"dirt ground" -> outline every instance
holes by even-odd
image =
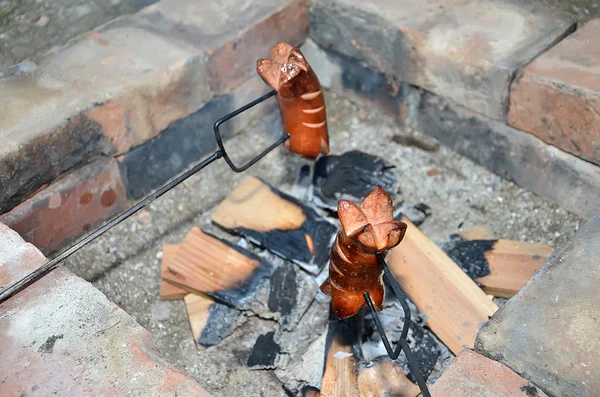
[[[210,212],[245,176],[231,172],[221,160],[158,200],[133,218],[115,228],[68,260],[68,267],[92,283],[151,332],[160,352],[167,361],[191,375],[215,396],[286,396],[281,382],[271,370],[250,370],[246,368],[246,361],[257,336],[275,328],[275,322],[253,316],[219,345],[200,351],[195,346],[182,301],[159,301],[160,256],[164,244],[180,243],[192,226],[204,227],[220,236],[229,237],[210,225]],[[339,96],[328,93],[327,98],[332,154],[338,154],[354,149],[381,156],[398,167],[402,199],[408,203],[424,202],[431,207],[433,213],[420,228],[439,244],[457,231],[483,224],[499,237],[547,244],[556,247],[569,240],[580,225],[580,220],[557,206],[492,174],[463,157],[444,148],[429,152],[413,147],[402,146],[392,141],[393,135],[405,135],[409,132],[400,130],[393,119],[371,109],[364,109]],[[259,177],[291,194],[296,173],[304,161],[279,147],[246,173]],[[268,118],[258,121],[227,142],[227,146],[241,156],[259,153],[279,133]],[[307,338],[315,340],[326,331],[327,307],[316,300],[309,312],[315,315],[320,326],[313,328]],[[437,169],[437,175],[428,176],[427,171]],[[410,132],[419,137],[419,132]]]
[[[158,0],[4,0],[0,0],[0,71],[4,68],[28,59],[36,63],[51,47],[63,45],[71,38],[79,34],[90,30],[121,15],[132,13]],[[600,1],[594,0],[528,0],[561,9],[577,17],[581,24],[600,15]]]

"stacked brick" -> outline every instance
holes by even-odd
[[[49,55],[35,68],[13,68],[14,73],[0,79],[0,131],[3,143],[0,153],[0,219],[46,253],[55,251],[126,207],[196,161],[215,147],[211,129],[213,121],[269,90],[255,74],[256,58],[266,54],[279,39],[300,45],[308,33],[308,9],[304,0],[235,1],[215,2],[209,1],[163,0],[133,15],[119,18],[73,40]]]
[[[398,117],[401,122],[433,136],[449,147],[499,175],[552,200],[586,219],[600,211],[600,118],[598,110],[600,52],[597,38],[600,34],[600,21],[592,21],[572,35],[576,25],[573,18],[536,2],[479,0],[435,0],[420,2],[403,1],[391,2],[372,0],[321,0],[310,9],[310,40],[302,47],[327,87],[364,100],[370,105],[376,105]]]

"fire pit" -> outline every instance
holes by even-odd
[[[488,336],[492,329],[509,336],[512,330],[502,329],[501,319],[532,291],[561,247],[571,240],[583,219],[598,211],[598,157],[584,138],[550,117],[541,129],[530,96],[544,91],[544,60],[568,58],[560,44],[534,60],[574,30],[572,18],[545,7],[537,14],[521,4],[486,4],[489,26],[478,25],[468,32],[447,26],[483,12],[473,4],[452,4],[445,13],[415,5],[408,15],[419,15],[412,26],[397,15],[401,10],[384,2],[326,1],[308,5],[301,1],[202,7],[183,0],[162,0],[132,16],[123,17],[79,38],[54,53],[38,68],[26,62],[0,74],[0,93],[16,99],[3,107],[9,148],[0,157],[1,172],[0,219],[51,257],[216,149],[211,129],[214,121],[269,92],[254,70],[256,58],[266,59],[271,40],[297,42],[322,84],[307,96],[326,100],[328,140],[321,120],[305,120],[303,134],[319,128],[319,142],[289,143],[315,162],[276,147],[248,169],[216,161],[65,260],[67,268],[90,283],[149,331],[161,360],[189,376],[213,396],[328,396],[429,395],[420,381],[437,397],[475,385],[495,395],[557,395],[560,385],[541,382],[539,374],[517,367],[509,345],[506,358],[495,355],[507,345]],[[341,321],[335,314],[327,288],[330,249],[341,226],[337,210],[338,200],[361,201],[378,186],[392,196],[394,220],[408,225],[404,241],[379,260],[387,279],[381,312],[372,293],[357,314]],[[220,125],[229,164],[243,165],[274,142],[283,143],[282,126],[291,127],[285,113],[318,114],[323,106],[282,105],[284,121],[269,93],[263,102]],[[50,354],[69,354],[72,334],[40,335],[42,325],[34,325],[37,341],[18,340],[11,330],[0,342],[12,348],[10,357],[38,353],[50,363]],[[5,302],[0,317],[12,331],[28,311],[19,309],[40,284],[34,284]],[[132,329],[133,321],[118,320],[108,325],[94,317],[97,338]],[[505,35],[501,25],[510,16],[527,22],[518,37]],[[575,95],[567,88],[543,106],[552,114]],[[40,107],[33,103],[30,118],[18,118],[30,103],[19,92],[47,94]],[[235,23],[236,31],[207,27],[224,15]],[[131,367],[136,367],[137,338],[115,344],[132,350]],[[594,23],[567,40],[580,42],[598,30]],[[0,266],[12,266],[14,250],[0,250]],[[148,52],[135,42],[149,34],[156,50]],[[275,89],[281,88],[266,65],[262,77]],[[392,354],[400,339],[409,353]],[[7,378],[16,391],[22,385],[9,374]],[[573,135],[569,141],[558,137],[556,130]],[[46,116],[48,127],[34,119],[36,115]],[[292,51],[300,72],[307,69]],[[62,296],[59,307],[76,300]],[[61,315],[42,310],[43,319]],[[165,394],[174,382],[164,379]],[[399,36],[402,46],[385,38]],[[453,40],[440,36],[440,26]],[[494,48],[482,51],[480,41]],[[99,364],[111,354],[100,353]]]

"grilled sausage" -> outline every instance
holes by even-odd
[[[332,305],[335,315],[342,320],[351,317],[357,313],[365,303],[363,292],[367,291],[370,295],[376,309],[382,311],[385,292],[383,281],[383,271],[377,260],[376,254],[386,252],[400,243],[403,238],[407,228],[405,223],[393,220],[392,199],[386,191],[378,186],[363,200],[359,206],[350,201],[342,200],[338,201],[338,214],[342,227],[339,231],[330,253],[329,278],[321,285],[321,291],[332,297]]]
[[[324,96],[318,78],[309,65],[300,50],[285,42],[280,42],[274,46],[270,54],[270,59],[262,59],[257,62],[257,72],[265,82],[277,91],[277,99],[285,130],[291,137],[284,144],[289,150],[309,159],[315,159],[320,154],[329,154],[329,143]]]

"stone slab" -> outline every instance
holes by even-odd
[[[533,134],[544,141],[596,164],[600,165],[600,40],[600,18],[589,22],[579,30],[562,41],[528,65],[519,75],[512,86],[508,121],[510,125]]]
[[[112,159],[103,158],[76,170],[48,186],[7,213],[0,215],[0,220],[20,234],[28,242],[33,244],[45,253],[53,252],[64,247],[82,234],[92,231],[103,222],[125,208],[128,203],[125,192],[125,188],[117,162]]]
[[[476,1],[457,0],[399,1],[375,0],[323,0],[315,3],[311,10],[310,36],[319,45],[375,67],[396,82],[404,81],[424,88],[492,118],[505,120],[508,108],[509,88],[514,75],[535,57],[573,30],[576,21],[571,17],[533,2],[480,0]]]
[[[308,11],[306,0],[222,0],[217,2],[210,0],[193,1],[185,0],[163,0],[140,11],[138,16],[150,22],[168,34],[186,41],[209,54],[208,67],[212,85],[216,93],[221,94],[229,91],[256,74],[256,60],[267,57],[272,47],[279,41],[286,41],[294,45],[300,45],[308,33]]]
[[[468,158],[498,175],[557,203],[565,209],[587,219],[600,211],[600,167],[594,165],[552,146],[546,144],[532,135],[477,114],[430,93],[411,88],[411,92],[403,98],[410,110],[407,120],[419,130],[440,140],[444,145]]]
[[[555,253],[520,292],[507,302],[479,332],[476,342],[477,351],[508,366],[514,371],[534,383],[550,396],[573,397],[586,397],[597,396],[600,389],[600,340],[597,336],[600,316],[600,293],[598,287],[600,283],[600,213],[586,222],[578,231],[571,242]]]
[[[545,393],[532,384],[515,373],[505,365],[489,359],[471,350],[464,349],[455,359],[431,388],[432,397],[453,397],[457,396],[480,397],[548,397]]]
[[[159,359],[153,349],[151,335],[132,318],[108,299],[90,284],[64,268],[59,268],[0,305],[0,381],[3,395],[39,396],[58,395],[96,396],[103,395],[209,396],[192,378],[169,367]],[[36,250],[38,258],[44,256],[30,245],[11,237],[7,238],[4,229],[0,237],[0,252],[26,250]]]

